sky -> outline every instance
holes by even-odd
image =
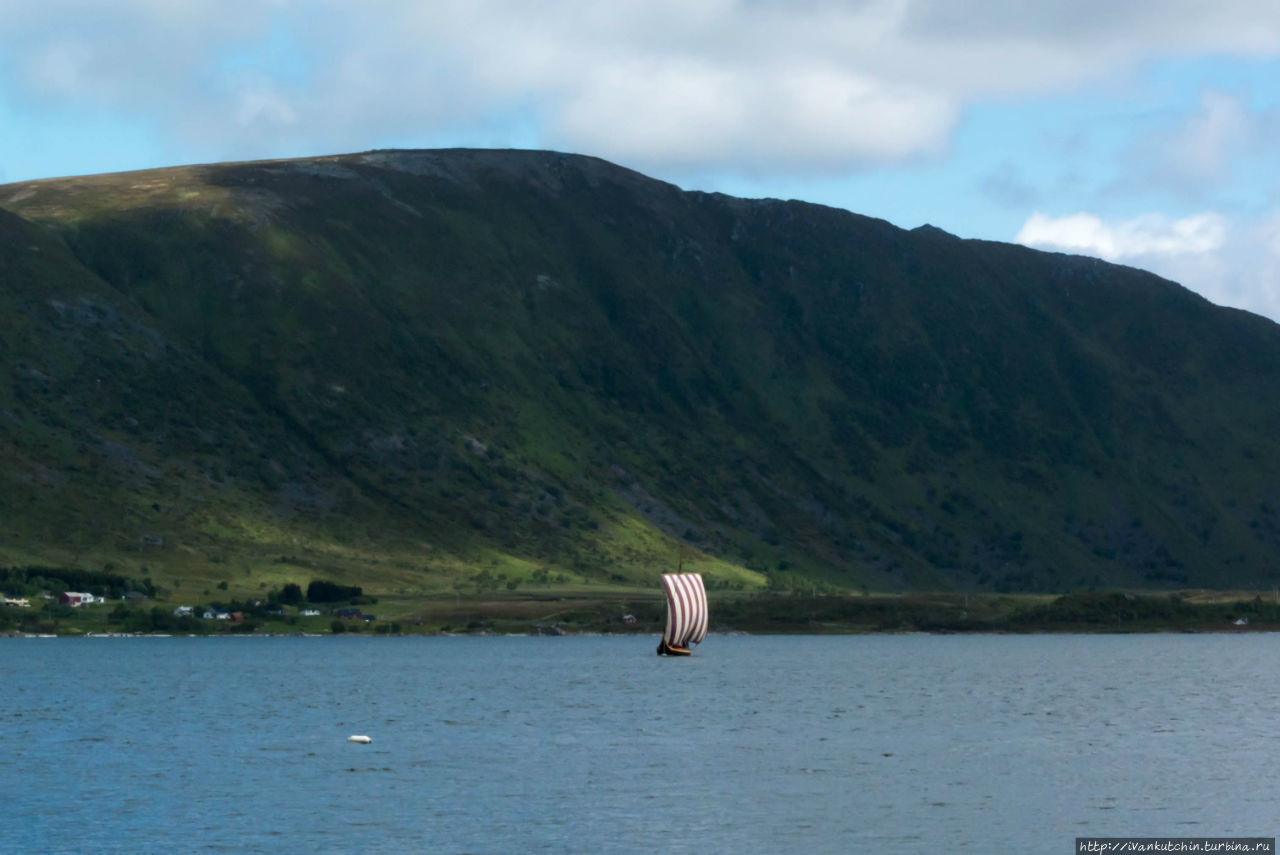
[[[882,218],[909,229],[927,222],[958,235],[1090,255],[1156,272],[1218,302],[1280,320],[1280,3],[1269,0],[520,0],[0,0],[0,182],[196,163],[339,154],[379,148],[488,147],[549,149],[595,155],[689,189],[811,201]]]

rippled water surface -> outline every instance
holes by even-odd
[[[0,639],[0,852],[698,852],[1069,853],[1076,836],[1274,836],[1280,833],[1280,689],[1280,635],[712,637],[689,660],[658,659],[648,638]],[[347,743],[350,734],[370,734],[370,746]]]

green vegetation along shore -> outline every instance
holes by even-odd
[[[230,635],[235,634],[367,634],[378,635],[497,634],[559,635],[595,633],[650,635],[661,632],[666,607],[657,592],[619,587],[606,590],[561,586],[534,593],[491,589],[444,596],[368,595],[358,586],[340,586],[320,580],[272,588],[260,597],[244,598],[217,589],[211,597],[192,600],[143,580],[57,568],[0,568],[6,605],[0,606],[0,634],[79,636],[106,634]],[[1170,593],[1082,592],[1059,595],[937,594],[883,595],[817,595],[715,591],[711,595],[713,633],[790,634],[1045,632],[1280,631],[1280,598],[1273,592],[1222,592],[1188,591]],[[76,606],[66,601],[69,594],[88,594],[94,601]]]

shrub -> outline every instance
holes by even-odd
[[[362,589],[358,586],[346,586],[324,580],[314,580],[309,584],[306,594],[306,599],[314,603],[338,602],[362,596]]]

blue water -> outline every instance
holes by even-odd
[[[1276,836],[1280,831],[1279,635],[710,637],[691,659],[658,659],[650,638],[442,638],[0,639],[0,851],[6,852],[753,853],[944,852],[1069,853],[1076,836]],[[347,743],[350,734],[370,734],[370,746]]]

